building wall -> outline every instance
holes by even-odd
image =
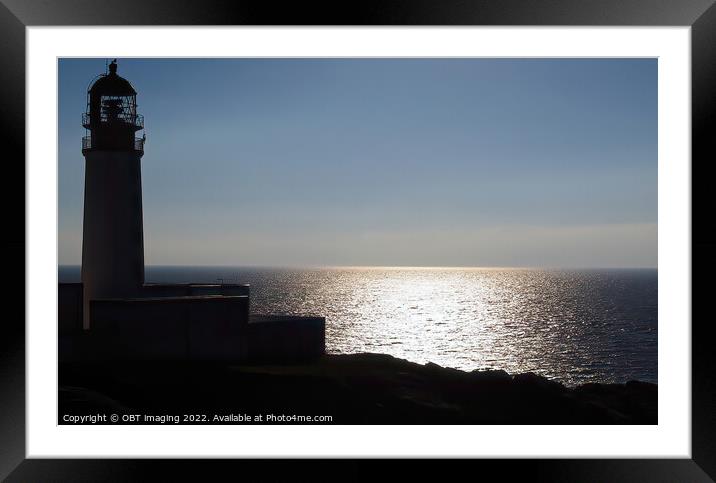
[[[58,287],[58,334],[61,336],[81,332],[83,327],[83,287],[81,283],[60,283]]]
[[[96,300],[90,302],[92,330],[82,330],[82,284],[60,284],[59,291],[59,361],[130,360],[168,360],[285,362],[319,357],[325,353],[325,319],[321,317],[271,316],[249,316],[249,295],[175,296]],[[157,286],[151,288],[155,293],[191,291],[190,284]],[[237,285],[232,287],[223,286],[227,291],[248,292],[248,286]],[[202,286],[202,290],[209,290],[208,286]]]
[[[247,327],[248,342],[247,347],[247,358],[253,361],[266,361],[279,362],[313,358],[322,356],[325,352],[325,317],[264,316],[253,317]]]
[[[92,342],[105,351],[104,357],[121,359],[234,360],[240,358],[245,351],[246,340],[245,329],[248,319],[249,300],[246,296],[211,296],[207,297],[175,297],[115,300],[97,300],[91,302]]]

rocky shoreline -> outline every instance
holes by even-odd
[[[144,419],[122,421],[122,415],[138,414],[152,417],[152,423],[211,424],[487,424],[657,424],[658,389],[656,384],[633,381],[622,384],[588,384],[571,388],[531,373],[510,375],[503,371],[479,371],[467,372],[443,367],[430,363],[423,365],[381,354],[352,354],[348,355],[327,355],[317,360],[302,363],[238,365],[155,362],[131,363],[61,363],[59,370],[59,424],[69,424],[65,415],[120,414],[118,424],[148,424]],[[330,416],[330,421],[308,421],[316,416]]]

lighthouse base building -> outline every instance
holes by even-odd
[[[250,362],[282,362],[304,360],[319,357],[325,353],[325,321],[324,317],[250,315],[249,285],[236,284],[147,284],[139,296],[130,298],[97,298],[85,305],[83,283],[60,283],[58,297],[59,361],[125,360],[158,360]],[[83,328],[84,306],[90,307],[90,329]]]
[[[82,152],[85,157],[85,187],[81,283],[59,283],[58,298],[59,361],[134,360],[220,361],[286,361],[319,357],[325,353],[325,319],[321,317],[268,316],[250,315],[250,288],[244,284],[149,284],[144,282],[144,266],[141,167],[145,138],[136,136],[144,127],[144,118],[136,112],[136,92],[129,82],[118,75],[116,62],[111,62],[108,72],[97,77],[88,91],[87,110],[83,117],[83,125],[89,133],[82,139]]]

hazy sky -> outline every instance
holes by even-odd
[[[120,59],[118,73],[133,83],[148,132],[142,169],[146,264],[303,266],[325,265],[624,267],[655,267],[657,262],[657,61],[653,59],[212,59]],[[81,119],[90,80],[105,69],[105,59],[60,59],[59,64],[59,264],[80,264],[84,169]]]

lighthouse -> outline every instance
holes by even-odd
[[[87,93],[87,108],[82,117],[82,125],[87,131],[82,140],[82,153],[85,158],[85,178],[81,277],[83,289],[83,329],[89,329],[90,314],[89,305],[90,300],[124,298],[140,296],[144,280],[144,258],[141,168],[145,136],[139,137],[138,132],[144,129],[144,118],[137,113],[136,91],[128,81],[117,74],[117,60],[111,62],[107,73],[99,75],[90,86]]]
[[[117,60],[108,65],[108,71],[96,77],[88,89],[86,110],[82,117],[82,125],[87,131],[82,140],[82,152],[85,158],[85,175],[81,283],[59,283],[58,292],[59,361],[142,360],[202,361],[289,360],[319,357],[325,353],[325,321],[324,317],[249,315],[249,285],[236,283],[145,283],[144,271],[143,221],[141,167],[145,137],[137,134],[145,129],[143,117],[137,111],[137,93],[128,81],[117,74]]]

